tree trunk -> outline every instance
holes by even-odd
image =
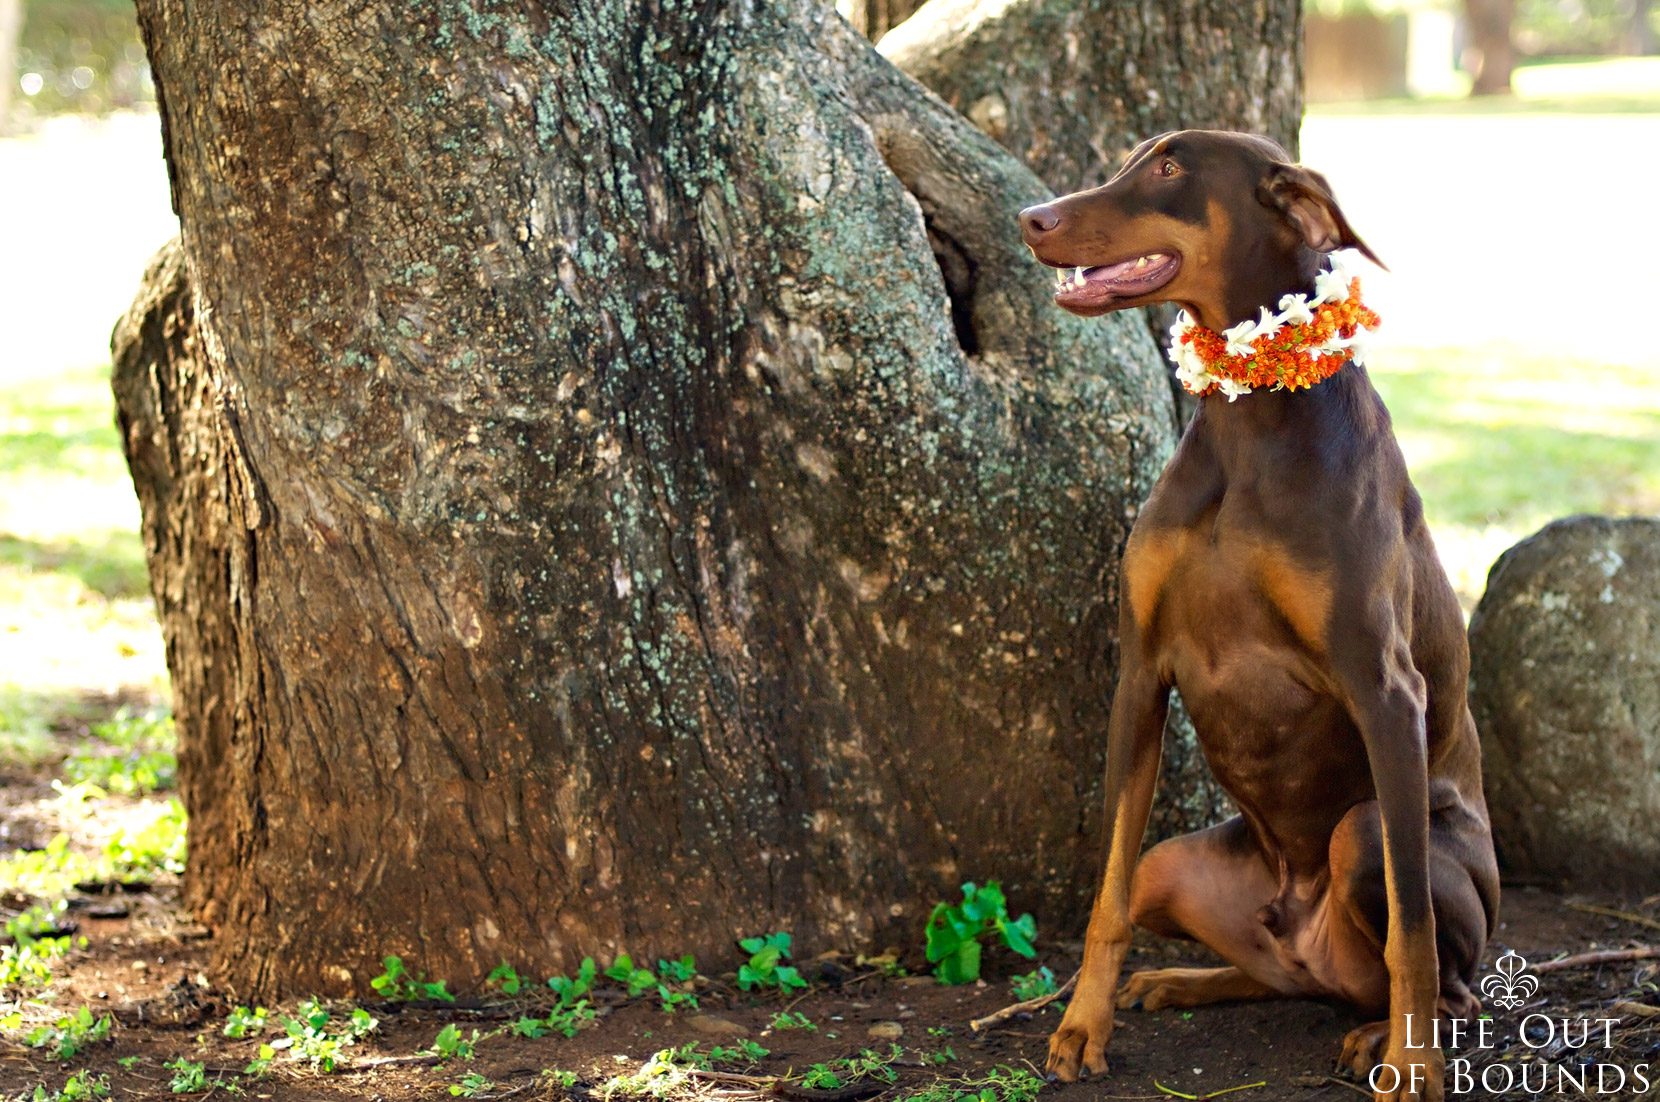
[[[387,951],[466,988],[502,959],[542,975],[586,955],[698,953],[710,968],[733,960],[733,937],[787,927],[805,949],[891,943],[918,948],[927,906],[966,879],[996,877],[1052,927],[1076,923],[1095,888],[1106,705],[1115,672],[1115,567],[1129,524],[1173,443],[1161,365],[1142,326],[1064,316],[1015,233],[1014,211],[1048,193],[1038,180],[898,72],[817,0],[704,4],[669,16],[650,4],[451,6],[140,0],[183,237],[116,332],[116,387],[174,679],[191,837],[187,898],[213,930],[220,973],[241,994],[362,990]]]
[[[910,17],[922,4],[925,0],[841,0],[837,4],[838,11],[858,30],[872,41],[877,41],[890,30]]]
[[[1660,52],[1660,39],[1655,32],[1652,19],[1652,0],[1629,0],[1630,6],[1626,28],[1621,40],[1622,52],[1632,56],[1652,56]]]
[[[1470,39],[1465,66],[1472,75],[1471,96],[1506,94],[1512,93],[1512,74],[1515,63],[1512,30],[1515,12],[1515,0],[1465,0],[1465,12]]]
[[[1302,6],[1294,0],[932,0],[913,17],[881,41],[880,52],[973,120],[981,129],[1018,156],[1059,194],[1096,186],[1114,175],[1124,155],[1144,138],[1181,128],[1234,129],[1267,134],[1295,154],[1302,115],[1301,40]]]

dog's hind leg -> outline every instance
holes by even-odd
[[[1160,843],[1142,856],[1132,887],[1131,916],[1135,924],[1163,936],[1197,940],[1235,967],[1217,970],[1202,980],[1193,974],[1200,970],[1162,970],[1134,975],[1124,984],[1150,1009],[1145,993],[1156,988],[1170,988],[1170,997],[1161,1005],[1197,1005],[1201,1002],[1318,993],[1305,977],[1288,968],[1261,916],[1280,892],[1279,880],[1252,841],[1243,819],[1237,816],[1220,825]],[[1174,1002],[1178,988],[1182,995],[1198,1001]],[[1166,974],[1172,972],[1190,973],[1181,979]]]
[[[1283,997],[1282,993],[1256,980],[1238,968],[1232,966],[1221,968],[1174,968],[1139,971],[1128,976],[1116,997],[1119,1008],[1139,1006],[1148,1011],[1170,1008],[1188,1008],[1216,1003],[1267,999]]]

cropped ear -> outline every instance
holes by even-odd
[[[1321,174],[1302,165],[1274,162],[1257,191],[1257,197],[1263,204],[1278,211],[1298,233],[1309,248],[1325,253],[1344,248],[1355,248],[1381,267],[1385,267],[1376,255],[1354,231],[1333,196],[1329,183]]]

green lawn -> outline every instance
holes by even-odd
[[[1555,518],[1578,513],[1660,513],[1660,370],[1628,368],[1542,356],[1514,347],[1495,345],[1441,349],[1397,348],[1379,354],[1371,372],[1389,407],[1439,548],[1467,610],[1481,594],[1490,564],[1503,550]]]

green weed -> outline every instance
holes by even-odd
[[[273,1045],[262,1043],[259,1047],[256,1057],[252,1059],[244,1069],[243,1074],[257,1079],[263,1077],[267,1072],[276,1055],[276,1050]]]
[[[373,989],[388,1001],[396,1002],[422,1000],[448,1002],[454,1002],[455,998],[447,989],[447,980],[427,981],[424,974],[412,974],[406,968],[401,958],[395,955],[388,955],[383,958],[384,972],[370,980]]]
[[[1035,1102],[1044,1084],[1038,1077],[1025,1070],[1000,1065],[983,1076],[941,1081],[924,1088],[901,1096],[900,1102]]]
[[[622,985],[630,999],[657,985],[657,977],[650,969],[636,967],[627,953],[618,956],[612,966],[605,971],[604,976]]]
[[[110,1016],[94,1017],[89,1008],[82,1006],[75,1012],[59,1019],[52,1024],[39,1027],[26,1035],[25,1039],[31,1047],[50,1049],[53,1056],[61,1062],[67,1062],[91,1045],[107,1039],[114,1023]]]
[[[58,927],[59,918],[67,908],[67,900],[59,899],[54,902],[34,904],[7,920],[4,926],[4,936],[14,943],[32,941],[53,933]]]
[[[177,765],[174,749],[176,739],[172,717],[164,711],[152,711],[135,714],[123,708],[110,720],[92,725],[91,733],[103,746],[96,748],[85,747],[70,755],[63,765],[64,778],[73,784],[94,784],[106,792],[129,796],[140,796],[153,792],[173,789],[176,785]]]
[[[12,987],[28,990],[46,987],[52,980],[51,961],[69,951],[73,939],[67,935],[19,940],[10,945],[0,946],[0,990]]]
[[[107,1078],[101,1075],[94,1075],[90,1070],[79,1070],[70,1075],[62,1088],[56,1091],[49,1091],[44,1084],[37,1085],[32,1093],[22,1096],[30,1102],[89,1102],[110,1097],[111,1091]]]
[[[165,1063],[162,1067],[174,1073],[169,1085],[172,1093],[197,1093],[207,1090],[210,1084],[203,1063],[190,1061],[180,1057],[172,1061]]]
[[[182,803],[174,797],[161,807],[149,822],[131,832],[124,828],[118,830],[105,847],[105,854],[116,878],[162,872],[178,875],[184,873],[187,850],[187,816]]]
[[[764,989],[789,990],[807,988],[807,984],[795,968],[781,963],[790,958],[791,935],[785,931],[739,940],[739,946],[751,956],[738,970],[738,983],[741,990]]]
[[[286,1038],[278,1044],[286,1044],[294,1061],[307,1062],[323,1073],[331,1073],[346,1063],[349,1058],[344,1050],[353,1043],[372,1032],[378,1027],[378,1021],[363,1008],[355,1008],[338,1030],[334,1028],[330,1011],[314,998],[298,1006],[296,1016],[285,1017],[282,1023]]]
[[[586,999],[582,999],[570,1006],[554,1006],[544,1018],[522,1016],[509,1027],[516,1034],[529,1038],[537,1038],[553,1033],[569,1038],[594,1021],[597,1016]]]
[[[483,1038],[479,1030],[473,1029],[470,1037],[463,1037],[458,1027],[453,1023],[448,1023],[439,1032],[427,1051],[444,1062],[456,1058],[469,1061],[474,1058],[476,1045]]]
[[[918,1057],[926,1065],[933,1065],[937,1066],[956,1061],[956,1056],[953,1046],[947,1045],[937,1050],[931,1051],[918,1050]]]
[[[697,975],[695,958],[689,953],[675,960],[658,959],[656,972],[663,983],[688,983],[693,981]]]
[[[810,1032],[816,1032],[818,1028],[817,1024],[798,1011],[782,1011],[774,1014],[769,1024],[769,1028],[776,1030],[800,1030]]]
[[[237,1039],[259,1034],[267,1028],[267,1011],[262,1006],[251,1010],[244,1006],[236,1006],[230,1012],[222,1031],[226,1037]]]
[[[614,1077],[600,1087],[600,1096],[608,1099],[615,1096],[664,1098],[674,1094],[691,1082],[697,1072],[707,1072],[721,1067],[748,1066],[770,1054],[768,1050],[752,1041],[745,1040],[732,1047],[716,1046],[705,1052],[697,1042],[655,1052],[634,1074]]]
[[[926,957],[935,966],[935,975],[946,985],[972,982],[980,977],[981,940],[997,933],[1010,949],[1027,958],[1034,957],[1035,921],[1029,913],[1010,919],[999,881],[991,881],[982,887],[970,882],[962,885],[963,901],[959,904],[937,903],[926,925]]]
[[[453,1096],[472,1098],[490,1092],[496,1088],[495,1082],[476,1072],[468,1072],[456,1083],[449,1086],[449,1093]]]
[[[514,968],[504,960],[486,977],[486,985],[497,987],[506,995],[510,997],[517,995],[522,988],[522,979]]]
[[[18,852],[0,860],[0,889],[35,898],[56,898],[68,893],[75,881],[95,876],[98,870],[85,858],[71,851],[68,835],[56,834],[43,849]]]
[[[1044,966],[1032,972],[1012,977],[1011,984],[1016,1000],[1025,1001],[1053,994],[1058,986],[1054,974],[1050,968]]]
[[[885,1056],[869,1049],[863,1050],[856,1056],[812,1065],[800,1077],[800,1086],[816,1090],[833,1090],[856,1082],[871,1081],[893,1084],[899,1076],[892,1064],[903,1056],[902,1047],[894,1043]]]
[[[657,963],[656,988],[662,1010],[667,1014],[682,1009],[697,1009],[699,1005],[698,998],[689,988],[697,976],[695,958],[689,953],[674,960],[659,959]]]
[[[562,1007],[572,1006],[590,994],[597,977],[597,967],[592,957],[585,957],[575,977],[559,976],[550,977],[547,981],[548,987],[554,991]]]

